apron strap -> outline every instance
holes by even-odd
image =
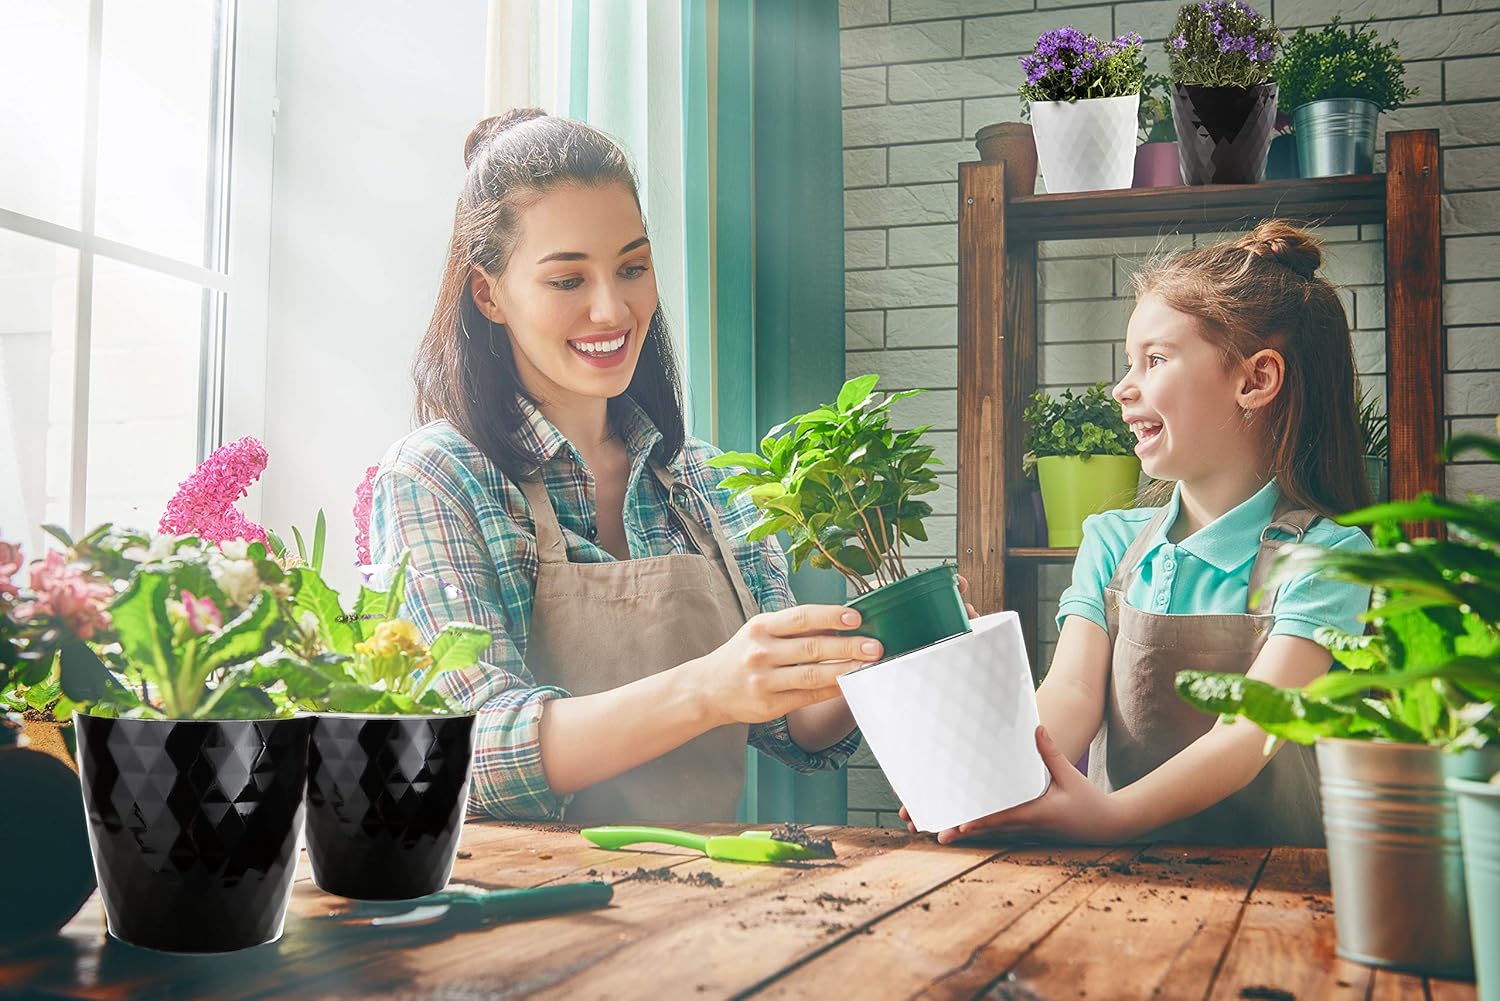
[[[1320,516],[1315,512],[1294,507],[1292,502],[1283,497],[1273,514],[1271,522],[1262,530],[1259,549],[1252,567],[1249,582],[1248,611],[1253,614],[1272,614],[1281,589],[1277,587],[1270,593],[1257,596],[1265,587],[1277,557],[1283,548],[1301,542],[1308,528]],[[1292,535],[1291,539],[1271,538],[1276,532]]]
[[[724,533],[720,519],[713,503],[703,504],[709,518],[709,526],[704,526],[687,508],[690,487],[681,479],[652,460],[649,465],[669,496],[669,507],[700,554],[712,560],[716,554],[738,597],[744,616],[747,620],[760,612],[759,603],[750,592],[739,569],[732,547]]]
[[[542,468],[538,466],[535,478],[519,481],[519,486],[528,503],[534,522],[538,559],[540,563],[555,564],[568,562],[566,543],[553,506],[546,488]]]
[[[1145,525],[1132,542],[1116,567],[1106,589],[1124,590],[1127,582],[1133,575],[1150,545],[1150,541],[1163,525],[1171,510],[1170,505],[1164,505],[1156,515]]]

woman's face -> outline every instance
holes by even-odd
[[[476,269],[471,277],[471,290],[479,307],[491,320],[505,325],[523,386],[540,402],[559,404],[619,396],[628,388],[658,301],[650,248],[639,209],[629,190],[620,184],[597,187],[567,185],[548,192],[520,212],[517,242],[503,275],[496,279]]]
[[[1212,475],[1227,464],[1259,461],[1258,428],[1247,428],[1238,394],[1245,377],[1238,366],[1226,365],[1218,349],[1199,332],[1199,320],[1168,306],[1154,294],[1140,298],[1128,325],[1126,340],[1128,370],[1113,389],[1113,396],[1121,405],[1124,419],[1137,436],[1135,450],[1147,475],[1161,479],[1195,481]]]

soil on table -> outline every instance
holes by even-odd
[[[802,824],[787,823],[772,829],[771,840],[798,845],[806,849],[812,854],[824,858],[835,858],[836,854],[830,838],[813,839]]]

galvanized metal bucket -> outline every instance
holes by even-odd
[[[1379,105],[1368,100],[1353,98],[1338,98],[1310,102],[1295,109],[1293,118],[1301,177],[1321,177],[1373,173],[1373,168]]]
[[[1500,747],[1448,755],[1431,746],[1327,738],[1316,743],[1339,956],[1366,964],[1444,977],[1473,978],[1473,965],[1459,823],[1455,798],[1445,785],[1447,778],[1487,778],[1500,768]]]
[[[1453,779],[1447,785],[1457,795],[1463,839],[1465,872],[1470,910],[1472,941],[1477,969],[1479,1001],[1500,1001],[1500,783]]]

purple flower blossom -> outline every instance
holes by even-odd
[[[1171,43],[1174,49],[1178,51],[1185,49],[1187,45],[1187,41],[1184,35],[1179,34],[1172,39]]]

